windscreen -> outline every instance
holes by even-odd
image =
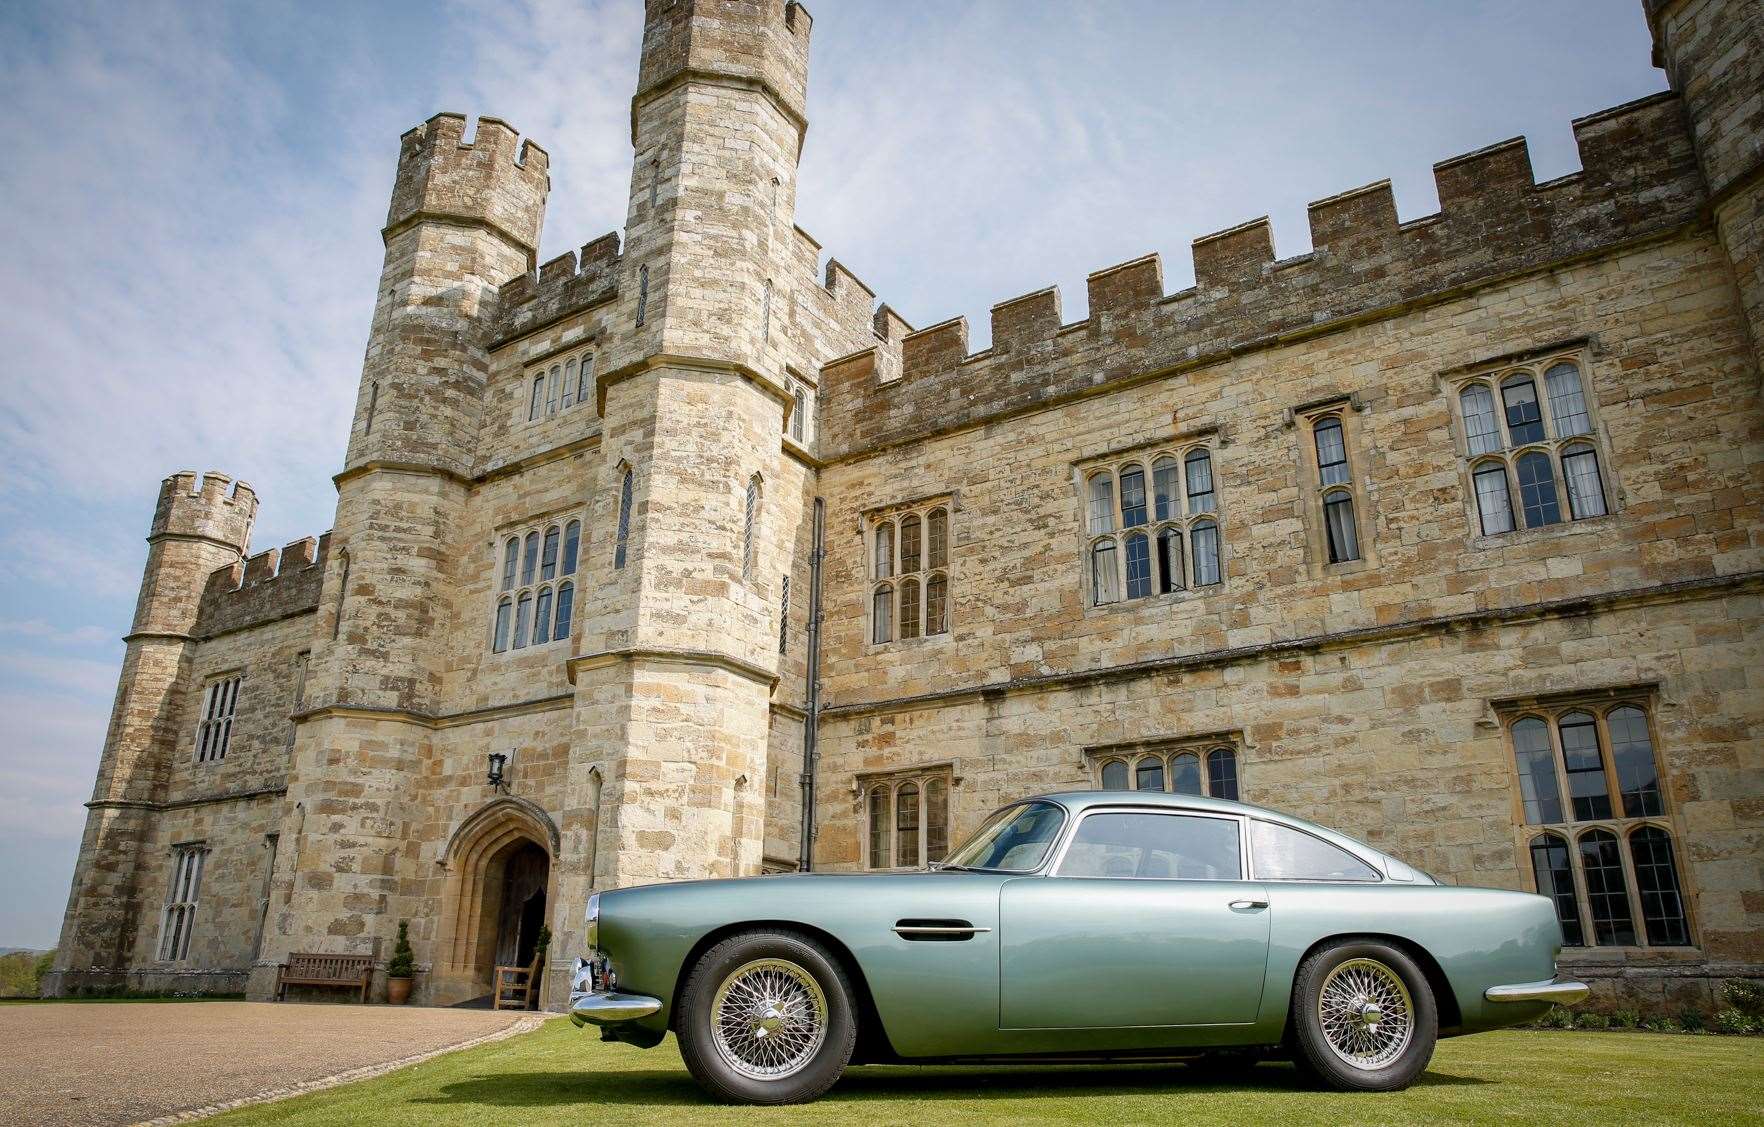
[[[1032,871],[1040,866],[1056,839],[1065,816],[1062,807],[1046,802],[1029,802],[1005,808],[995,813],[970,840],[949,856],[945,867],[1022,872]]]

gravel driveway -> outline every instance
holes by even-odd
[[[513,1012],[374,1006],[234,1002],[138,1003],[65,1003],[0,1005],[0,1125],[106,1125],[129,1124],[299,1086],[460,1046],[539,1021],[539,1015]]]

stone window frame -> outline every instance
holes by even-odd
[[[592,400],[594,385],[593,368],[594,352],[591,347],[565,350],[548,356],[538,363],[529,365],[524,369],[523,384],[524,398],[518,405],[521,421],[528,425],[544,422]]]
[[[1470,537],[1474,547],[1497,547],[1512,543],[1515,538],[1545,538],[1570,534],[1609,522],[1622,510],[1622,494],[1596,394],[1591,342],[1583,340],[1513,354],[1443,374],[1441,381],[1448,403]],[[1519,468],[1529,455],[1540,455],[1549,465],[1558,518],[1553,522],[1527,525]],[[1563,364],[1574,366],[1586,429],[1564,435],[1546,375]],[[1576,515],[1569,491],[1566,456],[1591,453],[1600,484],[1602,512]],[[1534,441],[1514,441],[1503,386],[1528,378],[1531,383],[1543,435]],[[1508,529],[1486,533],[1478,489],[1478,473],[1494,474],[1498,469],[1506,496]],[[1491,400],[1494,446],[1474,441],[1463,395],[1479,386]]]
[[[1369,439],[1359,417],[1366,409],[1355,392],[1330,396],[1294,406],[1286,411],[1286,426],[1295,431],[1298,478],[1308,551],[1314,575],[1350,574],[1376,567],[1375,523],[1365,471]],[[1345,496],[1351,506],[1357,557],[1334,561],[1328,527],[1328,505],[1335,496]],[[1347,479],[1339,482],[1324,482],[1317,435],[1318,429],[1333,419],[1341,428]]]
[[[586,549],[587,521],[585,511],[569,510],[499,530],[491,540],[491,587],[487,649],[492,657],[505,657],[568,642],[574,633],[581,601],[581,571]],[[535,640],[532,632],[543,604],[547,637],[542,641]],[[574,569],[565,569],[570,559],[570,528],[576,528]],[[568,603],[569,613],[566,627],[559,632],[559,610]],[[555,552],[551,535],[556,533]]]
[[[761,474],[756,472],[749,476],[744,492],[741,543],[741,579],[743,583],[751,583],[755,575],[761,528],[764,517],[764,482]]]
[[[860,868],[866,871],[911,871],[945,859],[954,844],[951,840],[951,793],[961,780],[955,773],[953,762],[943,762],[901,770],[858,774],[853,780],[859,815]],[[943,802],[942,851],[938,857],[928,856],[935,844],[932,839],[932,786],[940,788]],[[879,795],[884,796],[884,831],[881,836],[887,864],[875,865],[876,833],[874,800]],[[904,828],[916,832],[916,864],[900,865],[899,833]],[[903,810],[899,799],[908,786],[915,787],[914,826],[901,826]]]
[[[1216,595],[1226,591],[1230,557],[1227,545],[1227,512],[1221,496],[1220,451],[1226,444],[1219,430],[1211,428],[1115,452],[1074,464],[1073,480],[1078,502],[1081,586],[1086,613],[1107,612],[1117,608]],[[1193,542],[1196,529],[1210,525],[1215,531],[1218,579],[1204,584],[1195,581]],[[1138,534],[1147,540],[1148,594],[1129,595],[1128,542]],[[1137,465],[1143,475],[1145,520],[1129,526],[1121,486],[1122,474]],[[1197,453],[1206,455],[1210,478],[1210,509],[1192,509],[1188,463]],[[1160,462],[1172,461],[1178,494],[1173,515],[1158,517],[1156,475]],[[1181,548],[1181,585],[1162,591],[1165,564],[1158,546],[1166,532],[1174,532]],[[1093,531],[1093,482],[1107,476],[1111,491],[1111,529]],[[1114,598],[1106,598],[1097,581],[1096,553],[1108,545],[1114,570]]]
[[[1093,790],[1139,791],[1139,771],[1145,764],[1156,763],[1160,768],[1161,793],[1193,793],[1172,791],[1169,786],[1173,776],[1170,764],[1181,755],[1195,755],[1203,787],[1201,796],[1241,801],[1244,776],[1245,742],[1241,731],[1223,731],[1193,735],[1084,748],[1083,756],[1086,773]],[[1121,764],[1126,773],[1126,787],[1110,787],[1104,780],[1110,764]],[[1224,783],[1213,755],[1225,751],[1230,757],[1232,769],[1228,788]]]
[[[205,840],[178,843],[172,847],[172,868],[162,912],[160,934],[156,947],[157,961],[162,963],[187,961],[195,922],[200,903],[201,883],[210,849]]]
[[[1509,771],[1518,868],[1529,891],[1556,898],[1540,887],[1532,851],[1534,844],[1552,838],[1566,846],[1580,944],[1572,943],[1573,934],[1565,934],[1565,948],[1578,952],[1634,953],[1643,949],[1687,952],[1700,949],[1692,904],[1695,898],[1684,863],[1683,834],[1679,829],[1656,717],[1660,701],[1657,683],[1496,700],[1490,703],[1500,723]],[[1664,833],[1669,847],[1686,943],[1654,944],[1648,938],[1648,920],[1636,871],[1634,834],[1649,827]],[[1625,899],[1635,940],[1632,944],[1599,943],[1581,844],[1588,835],[1601,831],[1617,838]],[[1609,727],[1610,714],[1626,707],[1640,711],[1645,721],[1660,804],[1659,813],[1626,814]],[[1611,817],[1576,818],[1562,743],[1561,718],[1578,713],[1593,717],[1607,796],[1612,805]],[[1548,735],[1548,749],[1562,820],[1528,822],[1514,728],[1529,717],[1542,721]]]
[[[871,650],[902,644],[938,643],[953,637],[953,590],[954,526],[958,506],[954,493],[944,493],[866,512],[861,523],[867,593],[864,619],[866,648]],[[940,565],[932,555],[931,527],[934,514],[943,513],[943,551]],[[912,521],[918,535],[917,566],[909,573],[904,531]],[[940,630],[932,631],[934,603],[931,590],[935,584],[942,590]],[[910,638],[901,634],[909,606],[915,616],[915,632]],[[886,631],[879,628],[879,609],[885,597],[888,610]],[[885,574],[881,559],[881,540],[886,535],[889,560]]]
[[[634,486],[634,468],[629,462],[621,461],[618,466],[619,484],[616,503],[616,529],[614,539],[614,555],[612,564],[613,570],[623,570],[627,565],[629,539],[635,503]]]
[[[193,762],[200,765],[213,765],[223,762],[230,747],[230,738],[237,711],[238,698],[244,678],[243,669],[232,669],[206,677],[198,711],[192,753]]]
[[[816,396],[816,387],[791,367],[788,371],[787,387],[791,400],[791,410],[783,425],[783,434],[796,446],[806,450],[815,437],[815,429],[812,418]]]

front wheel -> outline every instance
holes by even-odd
[[[715,945],[697,961],[682,992],[678,1034],[682,1056],[694,1079],[710,1094],[722,1100],[758,1104],[809,1102],[824,1093],[841,1076],[855,1045],[856,1021],[851,988],[841,967],[818,943],[786,931],[755,931],[738,934]]]
[[[1437,1006],[1426,978],[1412,958],[1395,946],[1375,940],[1337,942],[1308,956],[1295,977],[1291,1016],[1296,1062],[1329,1086],[1343,1091],[1390,1091],[1405,1088],[1428,1066],[1437,1038]]]

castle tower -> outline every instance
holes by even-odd
[[[149,551],[102,755],[52,974],[44,992],[54,996],[85,986],[121,986],[141,905],[135,879],[153,803],[161,799],[180,740],[180,694],[184,689],[200,598],[209,575],[245,555],[258,503],[252,487],[212,470],[201,478],[186,470],[163,480],[148,538]]]
[[[1647,12],[1655,45],[1654,62],[1666,70],[1673,89],[1683,98],[1698,156],[1708,188],[1712,214],[1720,240],[1732,262],[1751,335],[1755,362],[1764,370],[1764,95],[1764,6],[1753,0],[1647,0]]]
[[[492,310],[496,287],[533,266],[549,183],[547,154],[498,119],[483,117],[469,143],[463,115],[442,113],[403,135],[384,237],[385,254],[345,466],[337,476],[338,504],[311,659],[307,702],[293,750],[284,834],[293,871],[276,876],[291,909],[269,926],[263,950],[267,962],[299,948],[374,952],[395,934],[397,871],[406,848],[413,779],[428,748],[427,718],[436,708],[446,650],[440,635],[457,577],[446,543],[466,503],[487,371],[484,320]]]
[[[575,660],[577,746],[610,748],[596,834],[595,886],[759,872],[770,698],[777,679],[776,600],[804,503],[800,476],[791,488],[781,462],[780,435],[791,403],[784,370],[796,172],[804,134],[809,15],[786,0],[648,0],[638,88],[632,104],[634,159],[618,309],[619,335],[598,378],[602,426],[600,478],[594,494],[614,506],[595,518],[601,528],[629,527],[621,569],[617,534],[598,541],[593,563],[610,578],[587,599],[581,648]],[[631,479],[629,520],[616,512],[627,472]]]

